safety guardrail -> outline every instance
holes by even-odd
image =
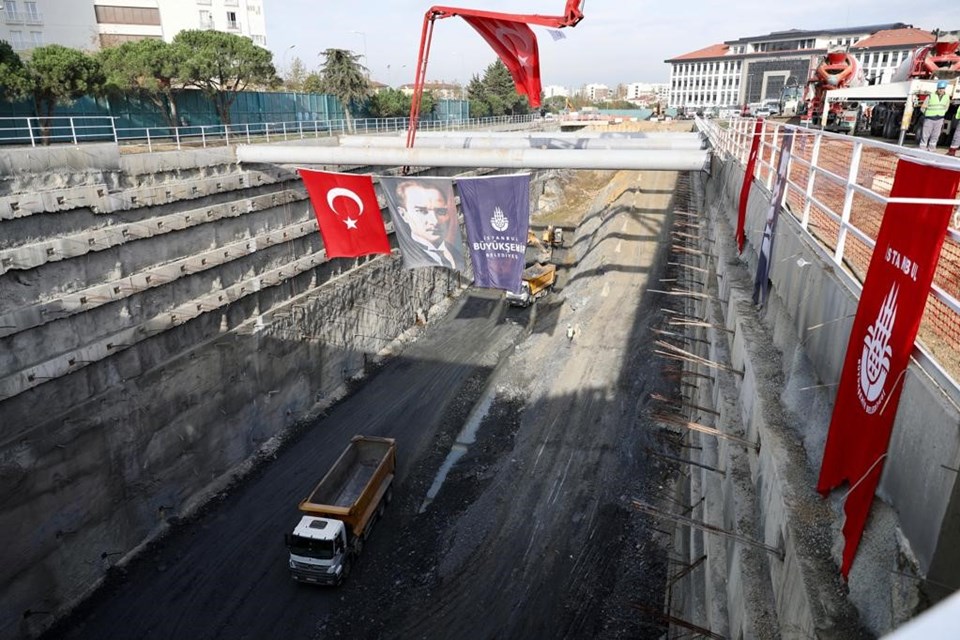
[[[272,122],[205,125],[188,125],[177,127],[117,127],[118,118],[107,116],[64,116],[47,118],[33,117],[0,117],[0,144],[39,146],[49,144],[79,144],[91,142],[112,142],[123,145],[142,146],[147,151],[201,147],[310,138],[343,134],[372,134],[405,131],[410,121],[407,117],[324,120],[303,120]],[[504,124],[536,122],[539,118],[538,114],[467,119],[453,118],[441,120],[425,120],[418,123],[418,131],[439,131],[482,128]]]
[[[938,370],[945,371],[955,388],[960,375],[960,231],[960,193],[954,200],[912,199],[892,199],[890,195],[898,161],[905,156],[929,160],[943,157],[927,152],[872,140],[779,123],[765,121],[762,127],[754,178],[769,191],[773,189],[783,134],[790,129],[794,135],[787,175],[784,208],[823,251],[823,257],[833,263],[858,292],[866,275],[886,206],[890,202],[946,204],[956,208],[941,254],[920,333],[920,338]],[[698,129],[707,136],[715,152],[745,167],[753,141],[756,119],[740,118],[722,122],[697,118]]]

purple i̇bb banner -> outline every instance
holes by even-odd
[[[456,183],[461,201],[476,286],[519,292],[525,261],[526,242],[529,224],[529,173],[516,175],[458,179]]]

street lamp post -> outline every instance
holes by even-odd
[[[297,45],[293,44],[286,49],[285,49],[281,58],[281,72],[285,74],[287,73],[286,60],[287,56],[291,50],[293,50]]]

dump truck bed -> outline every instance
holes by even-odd
[[[535,294],[545,287],[549,286],[553,283],[556,276],[556,266],[552,264],[543,264],[537,263],[525,269],[523,273],[523,280],[528,282],[531,289],[531,293]]]
[[[363,436],[355,436],[336,462],[305,500],[300,503],[300,511],[310,515],[343,520],[356,536],[362,532],[375,508],[392,482],[395,466],[396,447],[394,439]]]

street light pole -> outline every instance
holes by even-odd
[[[285,74],[287,73],[286,63],[286,59],[289,52],[297,46],[293,44],[286,49],[285,49],[283,54],[281,58],[281,72]]]

